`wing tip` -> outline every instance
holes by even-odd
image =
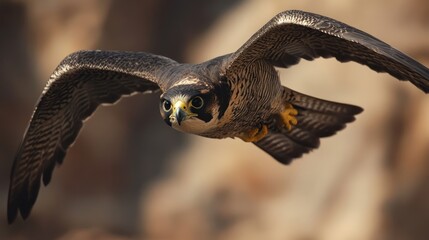
[[[7,221],[9,225],[13,223],[17,217],[18,212],[18,208],[15,206],[10,206],[8,203],[7,214]]]
[[[38,191],[37,186],[36,188],[32,190],[36,193],[35,194],[28,197],[21,193],[18,199],[11,200],[10,197],[8,201],[7,212],[7,220],[8,224],[12,224],[18,217],[18,211],[21,216],[23,220],[26,220],[29,216],[33,207],[38,194],[37,195]]]
[[[16,191],[9,190],[9,193],[7,207],[7,220],[8,224],[12,224],[17,218],[18,216],[18,211],[24,220],[28,217],[28,213],[27,215],[23,214],[23,211],[21,210],[22,206],[22,204],[25,200],[22,192],[17,195],[19,196],[16,195]]]
[[[15,174],[12,174],[8,195],[7,210],[7,218],[8,224],[12,224],[18,216],[18,211],[21,216],[23,220],[27,219],[34,205],[38,195],[40,189],[41,179],[40,173],[35,179],[30,181],[29,177],[27,176],[20,182],[16,183],[14,178]]]
[[[429,77],[425,80],[427,81],[422,83],[418,82],[419,83],[412,82],[414,85],[426,94],[429,94]]]
[[[13,224],[17,218],[18,216],[18,211],[21,216],[22,219],[25,220],[29,217],[32,207],[33,206],[22,207],[24,206],[18,207],[20,206],[14,206],[12,207],[8,207],[7,214],[7,221],[9,225]]]
[[[359,106],[354,105],[350,105],[351,107],[352,109],[353,107],[352,113],[355,115],[362,113],[364,110],[365,109]]]

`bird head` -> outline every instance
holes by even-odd
[[[160,106],[160,111],[163,118],[166,123],[176,129],[185,132],[197,134],[207,130],[214,126],[214,121],[217,120],[219,108],[219,101],[214,89],[209,86],[201,84],[184,84],[182,85],[174,86],[161,95]]]

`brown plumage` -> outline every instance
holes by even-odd
[[[200,64],[180,64],[166,57],[140,52],[85,51],[74,53],[64,59],[53,73],[36,107],[13,165],[8,200],[8,222],[13,222],[19,211],[25,220],[36,200],[42,179],[45,185],[49,183],[56,164],[61,164],[70,145],[74,142],[85,119],[89,117],[101,103],[113,103],[123,96],[138,92],[162,91],[160,109],[164,121],[177,130],[213,138],[238,137],[251,142],[284,164],[319,146],[319,138],[330,136],[345,127],[362,109],[358,107],[319,99],[296,92],[281,85],[275,67],[288,67],[298,63],[301,58],[309,60],[319,57],[334,57],[341,62],[354,61],[368,66],[378,72],[386,72],[400,80],[408,80],[424,92],[429,92],[429,69],[383,42],[361,31],[329,18],[300,11],[287,11],[277,15],[256,33],[237,51]]]

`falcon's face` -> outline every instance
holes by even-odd
[[[160,107],[160,111],[163,118],[167,124],[180,131],[197,134],[202,133],[215,126],[215,121],[217,118],[218,106],[215,94],[209,89],[200,88],[196,90],[194,85],[182,85],[169,90],[161,96]]]

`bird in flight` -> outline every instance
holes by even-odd
[[[286,164],[319,146],[319,138],[331,136],[354,120],[354,116],[363,110],[359,107],[320,99],[300,93],[281,85],[275,67],[284,68],[297,64],[301,59],[312,60],[319,57],[328,58],[333,57],[342,62],[353,61],[367,66],[376,72],[386,72],[400,80],[408,80],[425,93],[429,92],[429,69],[389,45],[362,31],[330,18],[307,12],[293,10],[280,13],[266,24],[235,52],[221,56],[199,64],[182,64],[166,57],[143,52],[103,51],[81,51],[73,53],[65,58],[52,74],[36,106],[13,164],[10,180],[7,217],[10,224],[15,220],[19,212],[23,219],[27,218],[36,200],[41,182],[47,185],[50,181],[55,166],[62,163],[68,149],[75,140],[84,121],[102,104],[114,103],[123,96],[161,90],[159,109],[163,120],[170,126],[177,130],[210,138],[238,138],[252,143],[281,163]]]

